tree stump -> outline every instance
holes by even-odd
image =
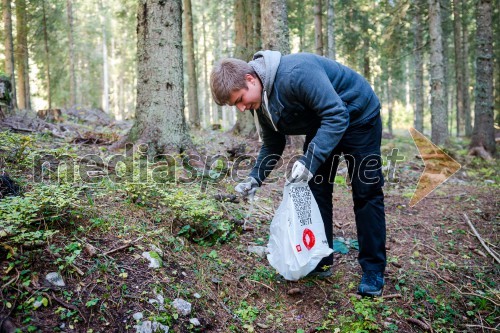
[[[61,109],[41,109],[43,110],[38,110],[37,113],[38,118],[42,119],[46,121],[54,123],[55,122],[61,122],[63,121]]]

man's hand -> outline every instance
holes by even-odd
[[[292,168],[291,177],[289,183],[295,183],[303,181],[308,182],[313,178],[313,174],[306,168],[304,164],[299,161],[296,161],[293,166]]]
[[[254,195],[259,185],[258,181],[254,178],[253,177],[249,177],[243,182],[242,182],[235,186],[235,191],[239,193],[244,197]]]

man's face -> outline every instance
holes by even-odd
[[[246,110],[254,110],[259,108],[261,104],[262,87],[261,83],[259,79],[247,73],[245,77],[247,88],[245,88],[231,92],[229,100],[228,105],[235,106],[242,112]]]

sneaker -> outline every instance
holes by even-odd
[[[361,282],[358,288],[358,294],[365,296],[373,297],[376,296],[380,296],[382,293],[384,282],[383,272],[379,271],[365,271],[362,277]]]
[[[310,278],[308,277],[313,277],[321,279],[325,279],[332,276],[333,274],[332,269],[327,269],[329,270],[314,270],[307,274],[305,277]]]

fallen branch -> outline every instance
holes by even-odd
[[[132,244],[137,242],[143,238],[145,237],[143,236],[140,237],[135,240],[129,242],[124,245],[114,249],[106,252],[102,254],[102,256],[106,256],[115,252],[119,251],[128,247]]]
[[[464,292],[459,288],[452,283],[440,276],[436,271],[431,270],[428,272],[430,272],[436,275],[442,281],[447,283],[456,289],[459,294],[463,296],[466,295],[482,298],[489,301],[496,306],[500,306],[500,304],[497,303],[493,300],[485,296],[479,294],[468,292]]]
[[[407,320],[408,322],[416,325],[423,329],[423,330],[427,331],[431,330],[430,329],[429,325],[428,325],[422,321],[414,318],[407,318]]]
[[[400,294],[388,294],[390,295],[385,295],[380,298],[384,299],[400,298],[402,298],[402,295]]]
[[[499,329],[494,328],[481,325],[466,324],[467,327],[476,328],[486,329],[494,331],[500,331]]]
[[[52,291],[51,296],[51,298],[64,307],[71,310],[76,311],[80,314],[80,316],[84,319],[85,323],[87,323],[87,319],[80,310],[79,308],[72,304],[67,303],[55,296],[55,295]]]
[[[12,130],[22,132],[26,132],[31,133],[36,132],[36,130],[25,128],[17,127],[13,125],[9,124],[6,125],[9,126]]]
[[[75,265],[73,264],[69,265],[81,276],[85,275],[84,274],[84,272],[79,268]]]
[[[500,264],[500,259],[492,252],[483,239],[477,231],[468,217],[465,213],[463,214],[466,221],[469,225],[485,250],[494,258],[496,262]]]

